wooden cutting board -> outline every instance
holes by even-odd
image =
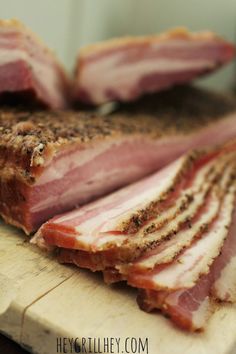
[[[133,350],[137,353],[162,354],[236,354],[236,308],[232,306],[222,306],[213,316],[204,333],[196,334],[185,333],[172,326],[169,320],[158,314],[147,314],[139,310],[135,300],[136,290],[121,285],[110,287],[104,284],[100,275],[68,266],[59,265],[55,260],[28,243],[26,237],[19,231],[0,222],[0,331],[34,353],[47,354],[59,353],[62,348],[60,341],[64,338],[67,352],[71,353],[67,338],[77,338],[77,343],[90,338],[97,338],[92,342],[98,345],[98,338],[102,344],[108,338],[109,350],[116,354],[125,352],[125,343],[127,343],[127,350],[131,351],[131,338],[135,338],[133,342]],[[103,352],[104,344],[99,347],[94,348],[94,352]],[[119,347],[111,344],[115,340],[120,338]],[[141,339],[145,349],[138,348]]]

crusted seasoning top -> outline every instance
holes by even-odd
[[[151,117],[156,119],[159,130],[164,134],[181,134],[190,133],[194,130],[203,128],[219,120],[232,113],[236,112],[236,102],[235,97],[212,92],[208,90],[190,86],[180,86],[173,89],[164,91],[157,94],[149,95],[142,98],[135,102],[124,104],[120,109],[120,115],[127,116],[143,117]]]
[[[89,144],[100,140],[109,139],[121,136],[140,134],[149,136],[154,139],[178,134],[190,134],[199,129],[204,129],[207,125],[212,124],[232,112],[236,112],[236,103],[233,99],[191,87],[181,87],[153,95],[147,96],[134,103],[121,106],[115,113],[107,116],[100,116],[95,113],[87,112],[65,111],[56,112],[50,111],[33,112],[17,109],[1,108],[0,113],[0,158],[6,162],[11,161],[27,169],[37,168],[44,165],[46,160],[59,150],[72,144]]]

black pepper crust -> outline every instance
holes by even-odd
[[[136,118],[143,117],[149,117],[156,118],[158,127],[164,134],[177,133],[188,133],[192,131],[203,127],[220,119],[236,110],[236,102],[235,97],[229,95],[221,94],[209,91],[209,90],[186,85],[182,86],[179,86],[169,90],[163,91],[159,93],[145,96],[137,101],[121,105],[118,113],[126,117],[131,117],[135,114]]]
[[[184,86],[156,94],[147,96],[134,103],[122,105],[115,113],[105,116],[100,116],[94,112],[62,111],[26,111],[22,109],[0,108],[0,167],[10,166],[14,168],[20,167],[20,177],[33,184],[34,179],[43,167],[48,159],[52,158],[57,151],[74,144],[79,144],[83,145],[106,139],[113,139],[117,137],[138,134],[146,135],[153,139],[180,134],[191,134],[196,130],[204,128],[231,113],[236,113],[236,101],[232,98],[212,93],[205,90]]]

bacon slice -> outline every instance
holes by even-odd
[[[198,331],[204,329],[207,321],[216,308],[216,305],[213,300],[209,295],[211,282],[208,276],[204,276],[192,289],[186,290],[179,290],[171,293],[152,290],[140,290],[137,299],[138,304],[142,310],[149,312],[158,309],[168,316],[179,328],[190,331]]]
[[[143,37],[130,37],[111,40],[106,42],[88,46],[80,51],[75,72],[75,84],[74,93],[75,99],[88,103],[99,104],[109,101],[117,100],[122,101],[130,101],[148,92],[154,92],[159,91],[177,84],[189,82],[195,78],[215,70],[232,59],[234,55],[234,46],[230,43],[210,32],[191,33],[181,27],[162,34]]]
[[[0,20],[0,98],[5,99],[15,98],[17,97],[31,105],[32,100],[40,103],[44,106],[51,108],[64,108],[68,105],[69,81],[62,67],[51,51],[27,28],[17,20]]]
[[[234,303],[236,302],[236,210],[235,210],[232,224],[230,228],[229,234],[226,240],[222,251],[220,255],[216,260],[212,268],[212,272],[217,275],[215,275],[215,281],[212,286],[211,293],[213,296],[215,298],[222,301],[226,301]]]
[[[137,300],[140,308],[148,312],[159,309],[170,317],[175,324],[181,328],[192,331],[201,330],[206,326],[206,322],[216,307],[214,300],[216,298],[225,301],[235,302],[235,276],[235,268],[231,267],[231,261],[235,251],[235,236],[236,214],[236,210],[234,210],[233,219],[225,242],[222,249],[221,255],[217,257],[210,268],[209,272],[201,277],[193,288],[189,289],[184,289],[171,292],[140,289]]]
[[[159,169],[193,147],[199,146],[203,147],[213,143],[218,144],[236,136],[236,104],[234,99],[191,87],[183,87],[159,94],[128,107],[124,107],[118,112],[108,117],[87,113],[65,111],[61,112],[27,112],[3,109],[0,112],[0,132],[1,136],[0,151],[0,212],[6,221],[22,228],[28,233],[38,228],[44,221],[57,214],[64,212],[139,179]]]

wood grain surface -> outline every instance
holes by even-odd
[[[236,354],[236,308],[232,306],[221,306],[212,317],[203,333],[193,334],[183,332],[173,326],[170,321],[158,313],[148,314],[139,310],[135,300],[136,290],[123,285],[108,286],[104,284],[101,275],[69,266],[64,266],[57,263],[55,259],[29,244],[23,233],[1,223],[0,228],[0,331],[6,334],[15,341],[22,344],[29,351],[42,354],[52,354],[57,353],[57,346],[59,338],[77,338],[80,344],[82,339],[95,338],[120,338],[122,346],[127,338],[148,339],[148,354]],[[0,350],[1,354],[9,353]]]

